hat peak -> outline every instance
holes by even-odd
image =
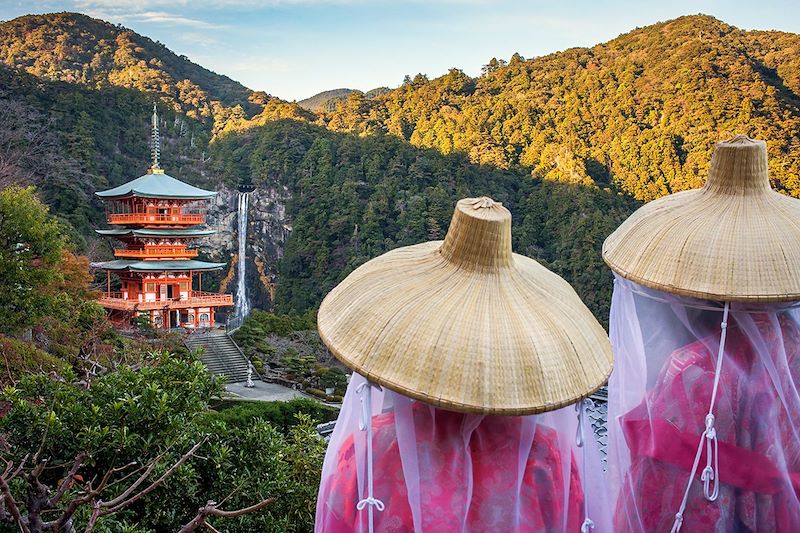
[[[745,134],[738,134],[733,137],[727,140],[722,142],[726,144],[737,145],[756,145],[760,144],[764,142],[756,139],[751,138]]]
[[[745,194],[750,195],[771,192],[768,174],[766,141],[749,138],[747,135],[739,134],[730,139],[717,144],[713,153],[709,172],[704,191],[714,194],[737,195]]]
[[[477,270],[482,269],[492,269],[510,266],[513,262],[511,243],[511,214],[502,204],[487,197],[461,199],[457,204],[451,222],[450,227],[439,251],[444,258],[458,266]]]
[[[492,198],[485,196],[472,199],[472,205],[473,209],[478,209],[491,208],[495,206],[502,207],[502,203],[494,201]]]

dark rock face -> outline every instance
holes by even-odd
[[[250,192],[247,235],[246,273],[248,294],[252,307],[267,310],[272,310],[277,272],[277,263],[282,258],[285,243],[292,230],[291,223],[287,218],[285,206],[290,194],[286,187],[257,188]],[[216,198],[209,203],[207,215],[207,224],[210,229],[214,229],[216,233],[198,241],[197,245],[201,253],[211,260],[228,262],[227,270],[221,274],[221,290],[235,293],[236,288],[237,234],[238,236],[237,220],[238,190],[224,188],[219,190]]]

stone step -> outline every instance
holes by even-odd
[[[228,383],[233,383],[247,381],[248,361],[236,343],[227,335],[201,335],[189,336],[184,343],[191,350],[203,349],[202,361],[212,373],[225,377]],[[259,379],[254,372],[252,379]]]

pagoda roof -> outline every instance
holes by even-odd
[[[97,191],[96,195],[103,198],[119,198],[131,196],[150,198],[202,199],[213,198],[218,193],[195,187],[161,172],[152,172],[114,188],[104,191]]]
[[[101,229],[95,230],[99,235],[114,237],[126,237],[130,236],[137,237],[199,237],[214,234],[216,230],[208,229],[191,228],[179,229],[163,229],[143,228],[139,229],[121,228],[116,228],[112,229]]]
[[[170,271],[185,271],[192,270],[196,271],[217,270],[225,267],[226,263],[212,263],[194,260],[152,260],[148,261],[130,260],[112,260],[112,261],[92,263],[92,267],[99,268],[106,270],[117,271],[147,272]]]

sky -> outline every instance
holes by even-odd
[[[593,46],[636,28],[688,14],[706,13],[742,29],[773,29],[800,33],[800,5],[796,1],[737,1],[671,0],[667,2],[590,0],[139,0],[0,0],[0,19],[6,20],[30,13],[74,11],[118,23],[166,45],[170,49],[215,72],[229,76],[247,86],[289,100],[299,100],[325,90],[339,88],[367,90],[382,86],[397,87],[406,74],[424,73],[433,79],[454,66],[473,76],[493,57],[508,59],[517,51],[526,59],[577,46]]]

